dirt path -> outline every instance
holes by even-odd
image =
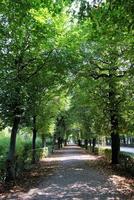
[[[132,197],[130,198],[126,197],[123,193],[123,191],[120,191],[118,187],[114,183],[112,179],[107,175],[105,175],[93,168],[89,167],[88,163],[96,159],[96,156],[89,155],[85,153],[82,149],[76,146],[69,146],[59,151],[57,151],[49,158],[45,159],[46,162],[60,161],[57,169],[51,174],[46,177],[44,177],[40,184],[35,188],[30,189],[27,193],[19,193],[16,197],[16,194],[9,198],[13,200],[15,199],[26,200],[60,200],[58,199],[65,200],[124,200],[133,199]]]

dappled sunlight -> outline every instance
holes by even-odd
[[[133,183],[133,180],[129,179],[129,182],[126,177],[122,177],[118,175],[110,175],[112,176],[108,179],[111,181],[112,181],[112,182],[115,186],[115,188],[116,186],[118,191],[127,193],[132,192],[134,193],[134,191],[131,186],[131,183]]]
[[[41,189],[37,188],[31,189],[27,194],[23,194],[23,197],[19,198],[23,200],[32,199],[40,199],[57,200],[61,198],[62,199],[70,200],[81,199],[91,199],[95,200],[100,199],[115,200],[120,200],[123,198],[116,197],[116,195],[114,189],[115,188],[111,188],[109,192],[109,182],[102,183],[98,183],[101,185],[97,186],[92,186],[93,182],[93,179],[90,183],[90,181],[87,183],[81,182],[77,182],[77,181],[67,185],[63,186],[62,186],[59,184],[52,184],[47,187]]]
[[[99,155],[98,157],[96,156],[97,157],[88,154],[84,154],[86,153],[79,147],[75,145],[73,146],[68,145],[70,146],[68,146],[61,150],[56,150],[54,155],[46,158],[42,160],[48,162],[60,161],[64,161],[79,160],[83,161],[86,160],[84,161],[89,160],[95,160],[99,158]]]
[[[129,193],[130,191],[128,186],[125,182],[125,178],[116,175],[112,175],[108,176],[109,175],[102,174],[97,170],[93,168],[89,167],[88,162],[83,161],[89,161],[91,162],[100,158],[97,156],[89,155],[80,148],[76,146],[70,146],[60,150],[56,150],[54,154],[49,157],[42,160],[45,168],[49,164],[51,168],[54,163],[59,163],[58,168],[52,172],[49,172],[45,178],[36,186],[24,192],[20,192],[15,194],[11,194],[5,199],[9,199],[16,200],[14,199],[25,200],[60,200],[58,199],[67,200],[102,200],[100,199],[109,200],[114,200],[131,199]],[[119,185],[124,183],[124,187],[119,187]]]
[[[118,182],[123,181],[125,182],[125,177],[122,177],[118,175],[113,175],[110,177],[110,181],[111,179],[113,183],[116,184],[117,182],[118,180]]]
[[[83,171],[85,169],[80,168],[76,168],[73,170],[78,171]]]
[[[59,156],[55,157],[50,157],[43,159],[47,162],[59,161],[63,161],[76,160],[84,160],[82,161],[86,160],[84,161],[89,160],[94,160],[98,159],[98,157],[94,157],[90,155],[66,155],[68,156],[64,156],[58,157]]]

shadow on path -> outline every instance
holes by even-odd
[[[44,159],[44,162],[47,162],[51,164],[51,162],[59,162],[59,166],[53,174],[48,175],[48,177],[44,177],[44,180],[35,188],[31,189],[26,193],[17,194],[19,196],[14,195],[8,199],[32,200],[60,200],[58,199],[65,200],[105,200],[127,200],[132,199],[125,196],[122,191],[118,190],[111,179],[106,175],[102,174],[95,169],[89,167],[87,163],[98,158],[98,157],[85,153],[82,149],[76,146],[67,146],[61,150],[57,150],[53,155],[48,158]]]

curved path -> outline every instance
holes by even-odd
[[[89,167],[88,162],[96,159],[96,156],[92,156],[86,153],[80,148],[74,145],[65,147],[61,150],[56,151],[53,155],[44,160],[50,162],[56,161],[60,161],[58,166],[54,173],[47,176],[43,178],[43,180],[37,187],[30,190],[26,193],[22,193],[18,195],[18,197],[14,199],[27,200],[83,200],[127,200],[128,198],[124,196],[118,189],[112,181],[108,175],[102,174],[95,169]]]

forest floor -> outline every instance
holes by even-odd
[[[16,181],[16,185],[12,189],[3,191],[0,195],[0,199],[13,200],[17,199],[20,200],[83,200],[134,200],[134,180],[131,178],[114,171],[103,159],[103,158],[98,156],[90,155],[84,151],[84,150],[77,146],[69,146],[65,147],[61,150],[57,150],[49,157],[44,159],[32,170],[26,172]]]

